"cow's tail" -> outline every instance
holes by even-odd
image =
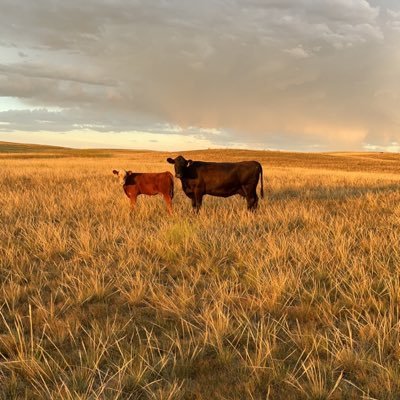
[[[261,198],[264,198],[264,194],[263,181],[263,169],[261,163],[260,165],[261,181],[261,187],[260,194]]]
[[[170,183],[171,181],[170,188],[170,198],[173,199],[174,195],[174,179],[172,174],[170,172],[169,176],[170,174]]]

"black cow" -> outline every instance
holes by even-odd
[[[197,212],[200,209],[203,196],[207,194],[212,196],[227,197],[238,194],[246,198],[247,202],[247,208],[250,210],[255,210],[258,204],[258,198],[256,190],[260,176],[261,174],[261,189],[260,194],[262,198],[264,197],[263,188],[263,172],[261,164],[256,161],[245,161],[233,163],[227,163],[207,162],[187,160],[181,155],[174,159],[170,158],[167,159],[168,163],[174,164],[176,177],[181,179],[183,192],[192,200],[192,206]]]

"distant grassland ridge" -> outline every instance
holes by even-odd
[[[312,153],[298,153],[278,151],[231,149],[208,149],[202,150],[176,152],[173,154],[184,154],[195,159],[207,161],[236,161],[254,159],[266,164],[266,167],[284,167],[315,168],[350,171],[373,171],[378,168],[380,172],[395,173],[400,173],[400,153],[352,152]],[[130,157],[134,160],[142,157],[147,154],[159,154],[160,159],[167,157],[171,153],[165,152],[156,152],[148,150],[110,149],[76,149],[61,147],[30,144],[23,144],[7,142],[0,142],[0,159],[21,159],[66,158],[70,157],[79,158],[107,158]]]
[[[246,211],[245,201],[237,196],[224,199],[206,196],[199,215],[192,214],[190,200],[183,194],[179,180],[175,180],[174,215],[168,216],[161,197],[140,197],[134,213],[129,212],[129,203],[111,171],[116,167],[140,172],[173,170],[165,159],[178,153],[119,150],[79,150],[0,143],[0,399],[113,400],[119,399],[196,400],[282,399],[287,400],[400,399],[400,158],[398,154],[364,153],[315,154],[237,150],[211,150],[182,152],[187,158],[210,161],[255,159],[263,163],[265,197],[254,214]]]

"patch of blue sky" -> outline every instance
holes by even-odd
[[[18,98],[16,97],[15,97],[4,96],[0,97],[0,111],[21,110],[32,109],[24,103]]]
[[[15,110],[30,110],[45,109],[51,112],[58,112],[63,111],[61,107],[54,106],[48,107],[50,106],[33,106],[26,103],[24,101],[17,97],[4,96],[0,96],[0,112]]]

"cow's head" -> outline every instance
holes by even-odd
[[[125,184],[126,179],[128,175],[128,172],[124,170],[120,170],[120,171],[117,170],[113,170],[113,174],[117,177],[120,184],[123,185]]]
[[[179,156],[174,159],[170,158],[167,158],[167,162],[171,164],[174,164],[175,170],[175,176],[178,178],[182,178],[184,175],[184,171],[187,167],[191,165],[193,161],[191,160],[186,160],[183,156]]]

